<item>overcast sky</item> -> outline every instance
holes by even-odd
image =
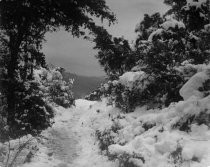
[[[46,54],[47,62],[51,63],[55,65],[64,67],[68,71],[81,75],[90,76],[101,76],[105,75],[102,69],[94,56],[97,52],[92,49],[93,44],[88,41],[81,39],[73,38],[70,33],[61,30],[61,31],[53,33],[47,33],[46,38],[47,42],[44,44],[43,51]],[[131,41],[135,39],[136,35],[134,31],[136,24],[141,21],[145,13],[151,14],[155,12],[163,13],[167,10],[167,6],[163,5],[163,0],[106,0],[108,5],[112,11],[117,15],[118,23],[108,28],[109,32],[115,36],[123,36]]]

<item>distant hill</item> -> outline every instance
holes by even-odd
[[[73,74],[69,72],[64,72],[63,75],[65,81],[67,81],[71,78],[75,80],[74,82],[73,89],[74,94],[75,98],[81,98],[88,94],[94,90],[98,87],[101,86],[99,85],[105,81],[105,77],[94,77],[82,76],[75,74]]]

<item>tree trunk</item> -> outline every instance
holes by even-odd
[[[7,77],[8,81],[6,86],[7,88],[7,97],[8,113],[7,122],[9,126],[12,126],[14,122],[15,111],[16,103],[16,96],[15,92],[16,88],[16,74],[15,74],[17,66],[18,60],[18,48],[13,48],[11,47],[10,53],[11,53],[7,68],[8,72]]]

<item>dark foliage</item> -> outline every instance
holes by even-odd
[[[210,127],[210,123],[209,125],[210,119],[210,114],[206,112],[208,111],[204,111],[202,112],[197,115],[188,115],[180,119],[177,123],[173,125],[173,128],[178,128],[179,130],[189,132],[191,128],[191,125],[194,124],[200,125],[204,124]]]
[[[33,129],[40,133],[40,129],[45,129],[49,124],[51,113],[45,113],[46,105],[38,95],[31,95],[39,90],[31,82],[33,79],[33,69],[38,66],[45,67],[45,61],[44,54],[40,51],[44,40],[44,36],[46,32],[59,30],[60,27],[64,27],[66,31],[70,32],[75,36],[85,35],[83,29],[88,29],[93,32],[98,27],[93,21],[92,17],[100,18],[101,20],[106,19],[111,23],[115,21],[115,16],[110,11],[104,0],[97,0],[99,1],[91,0],[87,1],[79,0],[35,0],[2,0],[0,3],[0,18],[1,22],[0,27],[1,32],[0,35],[0,40],[4,47],[4,55],[0,57],[4,59],[4,60],[2,84],[2,92],[7,100],[7,124],[9,125],[9,129],[15,133],[12,129],[16,129],[16,125],[15,121],[16,115],[20,116],[24,114],[24,108],[30,108],[32,113],[29,113],[23,121],[27,123],[32,121],[34,125],[29,128],[27,125],[25,128],[25,132],[34,134]],[[37,118],[40,118],[38,122],[33,120],[37,120]],[[36,113],[35,110],[39,110]]]
[[[96,45],[95,45],[94,49],[98,50],[96,57],[99,61],[99,62],[111,80],[116,79],[125,72],[131,69],[135,64],[135,56],[127,40],[126,41],[123,37],[119,38],[113,37],[104,28],[100,27],[96,29],[95,30],[95,34],[96,34],[93,41],[94,41]]]

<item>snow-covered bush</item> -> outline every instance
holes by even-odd
[[[176,109],[177,112],[182,113],[182,115],[179,120],[174,125],[174,127],[178,128],[181,130],[185,131],[189,131],[192,124],[196,124],[200,125],[204,124],[210,127],[210,115],[209,110],[210,94],[209,95],[210,87],[210,73],[209,66],[206,67],[206,68],[192,76],[189,80],[182,88],[180,91],[181,96],[183,97],[185,101],[184,102],[182,101],[177,104]]]
[[[69,82],[65,82],[63,79],[63,77],[60,71],[60,68],[56,68],[48,70],[44,68],[41,68],[34,71],[35,75],[34,73],[36,81],[39,83],[39,86],[44,97],[48,102],[53,102],[58,105],[60,105],[64,107],[69,107],[73,105],[74,103],[74,99],[72,91],[73,81],[74,80],[69,80]]]
[[[172,102],[178,101],[182,99],[179,95],[179,90],[184,83],[184,79],[174,68],[175,66],[185,60],[182,52],[185,48],[185,44],[182,39],[186,33],[185,27],[183,23],[174,19],[175,18],[171,18],[160,24],[162,31],[158,31],[161,29],[156,29],[149,37],[147,42],[144,40],[140,40],[136,46],[136,50],[137,58],[136,66],[130,71],[124,73],[123,75],[119,76],[119,80],[118,84],[112,93],[112,96],[115,97],[115,102],[116,106],[122,108],[125,112],[133,111],[137,105],[147,105],[152,108],[153,107],[160,107],[165,105],[168,106]]]
[[[99,87],[93,91],[89,94],[85,96],[86,101],[87,100],[94,101],[100,101],[103,96],[104,96],[105,92],[108,92],[106,91],[105,90],[105,86],[104,85],[106,84],[101,84],[100,87]]]
[[[121,76],[120,76],[118,81],[113,81],[116,83],[111,85],[110,84],[111,93],[109,94],[109,98],[115,106],[120,108],[124,111],[126,112],[130,112],[134,111],[135,108],[140,105],[146,105],[150,108],[155,108],[170,104],[171,101],[176,101],[181,98],[178,93],[179,93],[179,90],[180,84],[178,84],[183,82],[182,78],[177,75],[171,75],[173,74],[167,75],[159,74],[153,75],[155,74],[149,74],[143,71],[133,71],[125,73]],[[177,89],[176,91],[173,89]]]
[[[23,136],[29,134],[36,136],[37,134],[41,133],[42,130],[47,128],[52,125],[52,122],[51,117],[52,119],[54,115],[54,111],[53,109],[49,104],[44,101],[42,93],[40,92],[39,85],[36,81],[32,80],[34,81],[28,82],[26,82],[23,86],[22,84],[17,87],[17,89],[22,90],[21,93],[18,94],[21,100],[17,101],[16,111],[14,121],[10,130],[8,134],[10,138],[15,138]]]
[[[136,106],[145,104],[156,107],[163,106],[169,106],[171,102],[177,102],[183,99],[179,94],[179,90],[190,77],[197,72],[197,70],[193,71],[195,66],[210,63],[210,58],[209,53],[210,47],[209,18],[209,5],[207,0],[185,0],[181,1],[173,0],[166,0],[163,2],[171,7],[162,17],[158,12],[152,15],[145,14],[143,21],[138,24],[135,31],[138,33],[134,48],[130,46],[127,40],[123,38],[115,39],[105,30],[95,39],[96,44],[95,48],[99,50],[97,57],[112,83],[113,80],[122,81],[114,86],[110,85],[111,89],[110,98],[115,104],[126,112],[133,111]],[[183,67],[185,71],[180,72],[177,68],[181,68],[183,62],[188,62],[192,65],[191,69],[186,66]],[[138,73],[144,73],[143,77],[147,77],[148,82],[146,85],[143,80],[138,77]],[[129,76],[131,80],[135,78],[135,81],[123,80]],[[100,96],[102,94],[95,92],[96,96]],[[137,70],[133,70],[135,67]]]
[[[146,166],[151,167],[155,166],[162,167],[207,166],[209,165],[210,145],[210,75],[209,64],[210,60],[209,5],[209,1],[205,0],[185,0],[181,1],[173,0],[165,0],[164,2],[172,8],[162,17],[159,15],[145,16],[139,27],[139,35],[134,48],[136,64],[129,70],[124,71],[115,77],[116,84],[108,85],[109,97],[116,107],[127,112],[134,111],[133,113],[121,113],[125,117],[113,120],[113,126],[117,120],[119,128],[115,134],[111,128],[98,131],[98,134],[102,134],[100,140],[102,142],[108,139],[112,139],[108,142],[104,142],[107,150],[108,146],[108,156],[112,157],[129,166],[133,159],[139,163],[134,164],[139,167]],[[164,105],[168,108],[158,109],[156,108]],[[155,109],[151,109],[155,102],[156,104]],[[111,58],[106,60],[111,62]],[[103,58],[107,57],[105,53]],[[146,104],[145,108],[141,107]]]
[[[123,154],[114,154],[112,155],[113,157],[112,161],[113,160],[117,160],[119,164],[119,167],[137,167],[142,166],[145,161],[143,157],[140,155],[134,154],[136,153],[131,154],[125,153],[121,153]]]
[[[199,72],[192,76],[186,84],[181,88],[180,93],[180,94],[183,98],[185,100],[189,99],[192,96],[196,96],[194,97],[201,98],[206,97],[209,93],[210,75],[210,68],[208,68],[204,71]]]
[[[49,102],[53,102],[59,105],[66,107],[70,107],[74,102],[73,96],[71,91],[72,83],[67,83],[62,80],[62,76],[59,70],[60,68],[49,70],[40,67],[39,69],[33,71],[33,75],[31,80],[25,81],[24,82],[19,78],[19,84],[17,83],[15,88],[17,93],[15,95],[19,97],[16,100],[16,110],[14,115],[13,122],[10,122],[12,125],[7,132],[1,131],[7,133],[4,135],[7,139],[20,137],[24,135],[30,134],[34,136],[42,132],[42,130],[47,128],[53,124],[52,119],[54,115],[54,109],[50,106]],[[6,118],[6,125],[8,125],[9,119],[8,119],[10,115],[5,115],[4,118]]]
[[[177,166],[178,167],[183,167],[189,164],[193,167],[197,165],[204,166],[209,163],[210,145],[209,138],[210,140],[210,97],[209,92],[210,88],[209,81],[210,77],[209,72],[209,66],[202,65],[204,66],[196,66],[197,71],[181,88],[180,93],[184,100],[175,104],[171,104],[168,108],[148,110],[145,108],[136,108],[133,113],[125,114],[121,113],[120,116],[116,116],[112,121],[114,126],[117,122],[117,134],[110,127],[108,131],[112,136],[112,142],[110,142],[106,143],[106,149],[108,146],[108,157],[113,158],[113,160],[118,160],[121,166],[132,166],[136,167],[149,166],[155,166],[160,167],[164,166],[171,167]],[[106,134],[99,139],[102,141],[108,136]],[[97,132],[100,133],[107,132],[107,128],[103,130]],[[110,143],[114,144],[107,145]]]
[[[97,101],[101,100],[101,93],[99,89],[97,89],[95,90],[89,94],[85,96],[85,99],[88,100],[93,101]]]
[[[29,134],[35,136],[41,133],[41,131],[51,126],[52,122],[51,118],[53,118],[54,114],[52,107],[47,104],[43,99],[43,95],[40,91],[39,84],[34,78],[32,74],[33,72],[33,68],[27,69],[25,64],[21,61],[18,65],[18,70],[16,71],[15,78],[12,84],[16,85],[11,90],[7,87],[9,84],[6,76],[7,72],[5,68],[1,75],[1,81],[2,86],[0,91],[2,92],[1,96],[0,105],[0,141],[3,142],[7,141],[10,139],[15,139],[23,136]],[[14,101],[10,101],[9,96],[10,92],[12,92]],[[11,103],[14,108],[11,113]],[[10,110],[9,108],[10,105]]]
[[[113,96],[111,96],[114,89],[117,87],[118,81],[114,80],[115,81],[110,81],[109,79],[109,81],[105,83],[100,85],[100,87],[99,87],[95,90],[85,97],[85,99],[92,101],[99,101],[103,98],[105,97],[109,99],[109,104],[113,104],[114,98],[113,100]]]
[[[116,106],[123,110],[123,111],[128,112],[132,111],[133,108],[131,108],[131,102],[132,100],[128,98],[135,98],[134,95],[130,95],[129,97],[129,93],[131,92],[127,87],[123,85],[119,82],[115,80],[114,81],[110,81],[101,86],[100,88],[96,90],[92,93],[86,97],[86,99],[91,100],[100,100],[105,97],[107,98],[107,104]]]
[[[163,78],[160,74],[154,75],[150,75],[145,72],[140,70],[141,71],[132,71],[124,73],[123,75],[119,77],[119,80],[109,81],[105,84],[104,84],[97,90],[92,93],[88,98],[92,97],[93,100],[98,100],[102,98],[100,97],[107,97],[108,101],[108,104],[111,104],[121,109],[125,112],[130,112],[134,111],[135,108],[140,105],[146,105],[150,108],[159,107],[164,106],[166,102],[172,99],[174,97],[171,97],[174,90],[172,88],[173,84],[175,86],[179,85],[175,82],[176,78],[175,79],[176,75],[172,76],[174,80],[168,77],[169,78]],[[163,96],[170,91],[171,91],[171,94],[167,96],[169,98],[167,99]],[[165,85],[168,84],[172,90],[166,90]],[[170,86],[169,84],[169,83],[164,83],[163,81],[164,79],[169,82],[170,80]],[[176,93],[174,96],[176,97]],[[180,82],[182,81],[181,79]],[[178,89],[177,92],[178,94]]]
[[[114,137],[116,136],[112,130],[110,129],[106,129],[108,130],[103,130],[105,131],[101,132],[97,130],[95,134],[99,142],[99,147],[102,152],[106,152],[107,155],[108,148],[110,145],[115,144]]]
[[[10,140],[8,139],[13,139],[21,137],[25,135],[30,134],[34,136],[38,135],[42,130],[47,128],[53,124],[51,118],[53,118],[54,114],[52,107],[45,102],[43,98],[43,95],[40,91],[39,84],[31,75],[29,80],[27,77],[24,81],[21,76],[17,76],[17,82],[15,83],[16,87],[14,88],[15,94],[15,109],[12,114],[8,112],[8,106],[7,99],[5,93],[1,95],[0,104],[0,141],[3,142]],[[2,90],[5,91],[5,89]]]

